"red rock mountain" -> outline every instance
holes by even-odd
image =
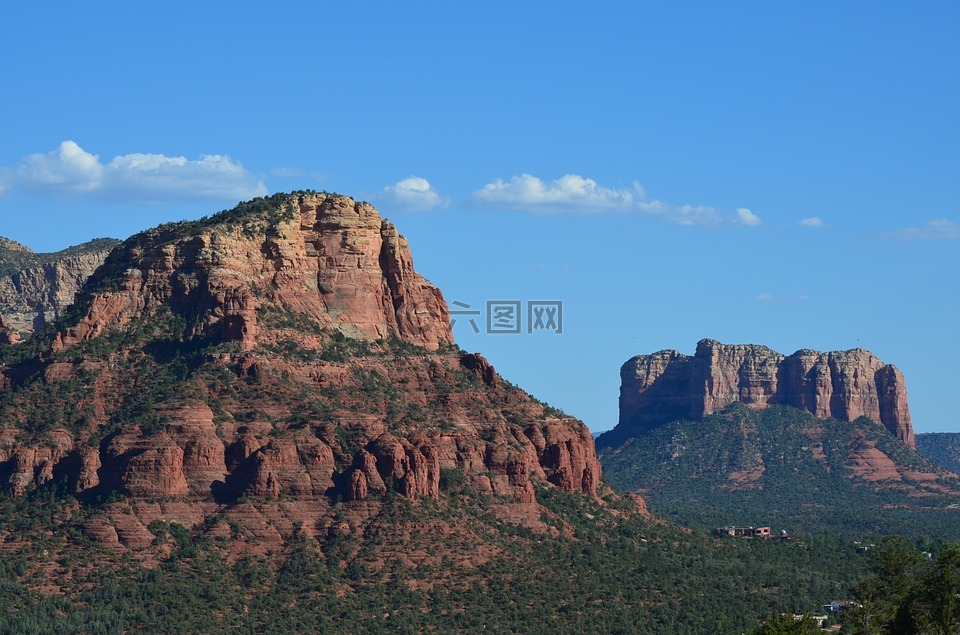
[[[257,344],[257,308],[280,307],[322,328],[335,329],[349,337],[377,339],[393,336],[432,350],[452,342],[447,308],[440,291],[414,271],[407,242],[372,206],[344,197],[308,195],[272,201],[270,211],[236,216],[237,221],[167,225],[132,238],[113,252],[90,282],[81,321],[63,333],[60,345],[69,346],[125,327],[129,322],[166,306],[189,322],[186,338],[215,335],[226,341],[237,341],[245,351]]]
[[[803,349],[787,357],[760,345],[725,345],[706,338],[698,343],[695,355],[689,357],[671,349],[634,357],[621,367],[620,421],[616,429],[602,436],[598,443],[608,446],[618,445],[631,437],[664,423],[680,419],[698,420],[738,401],[757,411],[775,404],[787,405],[811,412],[817,417],[851,421],[864,416],[881,425],[912,448],[915,444],[904,379],[898,368],[884,363],[864,349],[824,353]]]
[[[152,520],[166,520],[217,533],[227,521],[244,527],[269,543],[285,540],[297,526],[310,534],[327,531],[335,516],[370,517],[388,491],[412,499],[441,497],[448,484],[461,483],[493,498],[500,513],[537,525],[536,485],[594,495],[602,477],[590,433],[582,423],[544,405],[501,379],[482,356],[464,353],[453,345],[448,309],[441,292],[415,271],[407,242],[372,206],[340,195],[304,192],[255,200],[201,221],[168,224],[135,236],[118,246],[82,287],[76,305],[59,317],[56,334],[0,347],[0,479],[17,495],[52,481],[64,481],[90,509],[84,528],[99,541],[122,548],[150,545]]]
[[[120,242],[113,239],[98,239],[54,253],[37,253],[14,241],[0,237],[0,311],[6,318],[1,328],[15,337],[25,337],[41,329],[47,324],[55,320],[64,310],[74,302],[75,295],[84,283],[103,262],[112,249]]]

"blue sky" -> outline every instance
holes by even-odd
[[[336,191],[374,202],[411,240],[417,268],[444,290],[447,299],[484,309],[486,300],[562,300],[563,334],[474,334],[465,319],[454,327],[460,346],[484,353],[504,376],[600,431],[616,424],[620,364],[633,355],[671,347],[691,354],[698,339],[763,344],[780,351],[867,348],[905,373],[917,431],[960,431],[956,410],[960,250],[960,38],[960,5],[946,2],[674,3],[603,2],[598,8],[569,2],[404,3],[183,3],[36,3],[5,7],[0,62],[4,99],[0,100],[0,234],[47,252],[100,236],[124,237],[160,222],[200,217],[262,193],[309,188]]]

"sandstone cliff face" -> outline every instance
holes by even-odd
[[[0,344],[17,344],[21,339],[19,334],[10,324],[6,322],[2,314],[0,314]]]
[[[692,358],[671,350],[632,358],[621,368],[620,421],[617,429],[604,437],[601,443],[612,445],[665,422],[682,418],[698,420],[737,401],[758,410],[777,404],[793,406],[810,412],[820,418],[832,417],[842,421],[852,421],[862,416],[881,424],[892,434],[913,448],[915,443],[903,376],[894,366],[885,364],[864,349],[823,353],[807,350],[784,356],[765,347],[748,345],[725,345],[712,340],[701,340]]]
[[[6,317],[6,329],[23,337],[41,329],[52,321],[74,302],[75,296],[85,282],[103,262],[111,250],[119,241],[102,239],[53,254],[35,254],[27,248],[12,241],[0,238],[0,264],[7,274],[0,276],[0,312]]]
[[[64,347],[122,329],[133,320],[167,307],[187,322],[186,338],[217,334],[222,340],[239,342],[244,350],[251,350],[257,340],[258,308],[268,308],[319,327],[337,330],[350,337],[372,339],[395,337],[432,350],[452,342],[448,309],[439,290],[414,271],[408,243],[373,207],[346,197],[313,193],[279,198],[267,216],[252,214],[237,222],[164,226],[129,239],[108,258],[80,302],[85,314],[79,324],[63,333],[59,345]]]
[[[162,422],[159,430],[145,430],[137,425],[123,426],[101,440],[90,438],[95,429],[54,430],[26,444],[20,431],[8,425],[0,436],[0,477],[8,490],[18,495],[58,478],[66,478],[73,492],[83,500],[106,499],[115,493],[129,501],[161,501],[187,504],[176,509],[200,520],[219,513],[243,523],[236,501],[259,501],[258,519],[275,519],[285,501],[311,502],[311,512],[299,520],[320,527],[335,510],[337,499],[349,503],[379,500],[390,491],[409,499],[440,497],[445,472],[475,491],[514,505],[536,505],[535,484],[594,495],[600,486],[601,470],[590,433],[580,421],[550,416],[524,393],[497,380],[495,389],[483,382],[495,372],[488,364],[481,372],[468,370],[461,359],[476,357],[453,352],[398,360],[379,359],[365,365],[369,372],[388,373],[409,392],[383,409],[331,399],[331,415],[294,426],[286,422],[303,417],[296,395],[332,384],[366,402],[362,386],[338,365],[295,368],[275,359],[276,368],[261,360],[262,386],[289,403],[284,410],[271,409],[271,421],[236,421],[258,403],[244,397],[229,402],[217,393],[208,397],[223,413],[218,416],[202,401],[152,407]],[[133,514],[109,521],[97,515],[89,522],[92,534],[126,547],[142,546],[149,520]],[[421,408],[430,420],[391,421],[390,409]],[[71,371],[61,368],[47,376],[54,382],[78,377],[79,364]],[[98,378],[109,395],[120,380],[103,374]],[[163,517],[182,522],[183,515]]]
[[[595,495],[602,474],[590,433],[580,421],[559,416],[500,378],[485,358],[453,348],[447,307],[440,291],[414,271],[407,241],[369,205],[341,196],[312,193],[272,197],[267,203],[197,223],[164,226],[134,237],[117,248],[83,288],[76,308],[77,322],[59,332],[42,358],[0,371],[0,483],[19,495],[56,477],[65,480],[81,501],[124,500],[96,509],[86,525],[89,535],[115,546],[139,547],[152,541],[147,525],[160,518],[197,526],[219,514],[275,542],[284,539],[298,522],[307,533],[322,534],[336,513],[369,509],[390,494],[412,499],[438,498],[463,486],[510,506],[533,510],[518,515],[536,520],[536,485]]]

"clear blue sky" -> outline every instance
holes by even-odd
[[[958,431],[960,268],[960,7],[956,2],[661,3],[497,2],[269,3],[16,3],[5,8],[1,42],[0,234],[47,252],[100,236],[122,237],[160,222],[200,217],[261,193],[310,188],[340,192],[373,201],[410,239],[418,269],[442,288],[448,300],[482,307],[487,300],[559,300],[565,303],[563,335],[474,335],[466,319],[454,327],[460,345],[484,353],[505,377],[580,418],[596,432],[616,424],[620,364],[633,355],[672,347],[690,354],[700,338],[768,345],[777,350],[867,348],[905,372],[917,431]]]

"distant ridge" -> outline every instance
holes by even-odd
[[[960,433],[925,433],[916,435],[918,452],[927,458],[941,465],[955,473],[960,475]]]
[[[13,275],[25,269],[29,269],[68,258],[92,253],[107,252],[122,241],[112,238],[98,238],[54,252],[39,253],[16,241],[0,236],[0,276]]]
[[[960,477],[922,456],[864,417],[851,422],[815,418],[811,413],[788,406],[775,405],[758,411],[736,402],[700,421],[673,421],[654,428],[617,447],[600,447],[600,456],[606,480],[618,490],[641,493],[653,514],[668,520],[710,529],[727,525],[774,525],[777,530],[863,535],[897,533],[916,536],[927,535],[960,540]]]
[[[662,424],[679,419],[699,420],[737,401],[754,410],[762,410],[774,405],[789,405],[809,412],[819,418],[831,418],[848,422],[864,417],[882,425],[893,435],[911,447],[915,444],[904,379],[897,367],[884,363],[864,348],[824,353],[803,349],[787,357],[761,345],[726,345],[710,339],[699,341],[694,356],[686,356],[672,349],[632,358],[621,367],[620,419],[617,428],[598,437],[598,446],[615,447]]]
[[[40,330],[53,321],[74,301],[75,295],[86,281],[103,262],[109,253],[121,241],[111,238],[100,238],[56,252],[38,253],[15,241],[0,236],[0,309],[6,330],[16,333],[18,337],[25,337]]]

